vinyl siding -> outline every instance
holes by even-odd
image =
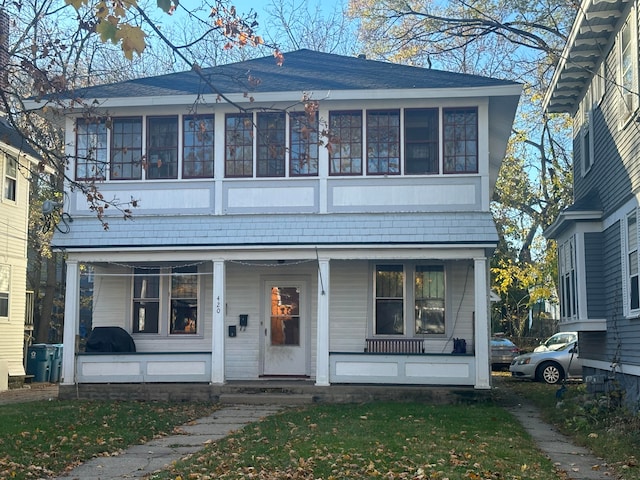
[[[29,199],[29,186],[28,179],[18,171],[16,191],[16,202],[4,199],[5,163],[5,155],[0,152],[0,253],[0,264],[9,265],[11,271],[9,297],[9,318],[0,319],[0,359],[7,362],[10,376],[25,374],[24,365],[24,325],[26,298],[27,242],[28,230],[27,226]]]
[[[602,233],[586,233],[584,237],[585,261],[586,274],[585,276],[587,300],[587,314],[588,318],[605,318],[607,312],[605,303],[605,281],[603,273],[603,256]]]

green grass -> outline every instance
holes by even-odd
[[[290,410],[268,418],[207,447],[189,459],[174,465],[170,470],[154,475],[153,479],[310,479],[360,479],[380,477],[387,479],[547,479],[556,478],[553,466],[535,447],[517,422],[500,408],[488,403],[476,405],[437,406],[414,403],[372,403],[356,405],[320,405],[298,410]]]
[[[626,480],[640,480],[640,459],[637,454],[640,450],[640,414],[633,415],[621,407],[617,394],[588,394],[584,384],[573,382],[567,382],[565,391],[560,402],[556,398],[556,393],[559,389],[559,385],[548,385],[543,383],[522,381],[508,377],[503,377],[498,380],[502,386],[525,397],[540,409],[543,419],[553,424],[563,433],[573,439],[576,444],[587,447],[597,456],[604,459],[611,466]]]
[[[67,469],[95,456],[110,455],[123,449],[130,445],[143,443],[157,436],[172,432],[174,428],[196,418],[209,414],[215,407],[202,405],[157,403],[119,402],[55,401],[4,405],[0,407],[0,478],[30,479],[59,474]]]

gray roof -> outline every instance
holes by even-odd
[[[208,247],[285,248],[289,246],[312,245],[384,245],[395,244],[414,245],[497,244],[498,238],[494,222],[489,212],[446,212],[442,213],[345,214],[309,215],[296,214],[274,215],[230,215],[214,216],[200,215],[160,216],[137,216],[132,220],[125,220],[119,217],[108,219],[109,230],[105,232],[99,221],[92,217],[79,217],[69,224],[69,232],[65,234],[57,232],[52,243],[53,248],[86,249],[115,249],[127,247],[151,248],[174,247]]]
[[[38,153],[26,140],[20,133],[9,124],[5,118],[0,117],[0,144],[4,144],[12,147],[16,150],[35,159],[39,159],[41,157]]]
[[[442,71],[325,53],[304,49],[284,54],[284,65],[278,66],[273,56],[264,57],[231,64],[202,69],[202,73],[218,91],[213,93],[210,87],[194,70],[80,89],[69,95],[84,98],[116,98],[219,93],[226,94],[252,92],[271,92],[386,89],[420,89],[513,86],[515,82],[473,75]],[[258,78],[260,82],[249,82],[248,77]]]

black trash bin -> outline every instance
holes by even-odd
[[[51,345],[43,344],[33,344],[28,349],[27,370],[27,374],[34,376],[33,381],[38,382],[49,382],[52,368],[52,362],[55,350]]]

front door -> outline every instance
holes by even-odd
[[[265,289],[266,305],[263,323],[264,345],[264,356],[263,371],[264,375],[285,376],[307,376],[306,333],[307,327],[305,289],[304,282],[286,281],[268,281]]]

